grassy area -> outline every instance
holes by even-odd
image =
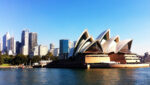
[[[5,67],[6,66],[10,66],[10,64],[4,64],[0,65],[0,66],[4,66]]]

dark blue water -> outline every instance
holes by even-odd
[[[72,69],[63,69],[45,68],[36,68],[32,69],[0,69],[0,85],[149,85],[150,83],[150,68],[145,68],[127,69],[128,68],[122,69],[117,69],[119,68],[111,69]]]

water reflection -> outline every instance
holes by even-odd
[[[144,68],[130,69],[124,68],[126,69],[55,69],[49,68],[51,69],[42,68],[39,68],[35,69],[0,69],[0,85],[148,85],[150,82],[150,68]]]

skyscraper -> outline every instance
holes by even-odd
[[[11,55],[15,55],[16,53],[16,43],[14,39],[14,37],[11,37],[8,41],[8,51],[10,54]]]
[[[20,54],[21,52],[21,42],[17,41],[16,42],[16,54]]]
[[[73,41],[73,47],[75,47],[76,41]]]
[[[23,30],[22,33],[21,41],[22,45],[22,54],[24,55],[28,55],[29,51],[29,30]]]
[[[69,52],[68,57],[71,57],[73,54],[74,47],[75,45],[75,40],[74,42],[70,41],[69,42]]]
[[[38,45],[37,40],[37,33],[33,32],[29,33],[29,54],[32,54],[34,50],[34,47]]]
[[[59,56],[59,48],[55,48],[53,54],[55,56]]]
[[[0,50],[1,52],[3,48],[2,45],[2,39],[0,37]]]
[[[10,39],[10,35],[8,31],[3,37],[3,53],[7,53],[8,51],[8,40]]]
[[[52,43],[50,43],[50,47],[49,52],[53,54],[54,56],[54,44]]]
[[[54,49],[54,44],[52,43],[50,43],[50,50],[53,49]]]
[[[68,58],[69,48],[69,40],[65,39],[61,39],[63,40],[60,40],[60,59],[67,59]]]
[[[35,46],[32,54],[34,56],[38,56],[39,54],[39,46]]]

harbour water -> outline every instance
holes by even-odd
[[[150,68],[112,68],[94,69],[67,69],[49,68],[35,68],[31,69],[0,69],[0,85],[149,85],[150,83]]]

